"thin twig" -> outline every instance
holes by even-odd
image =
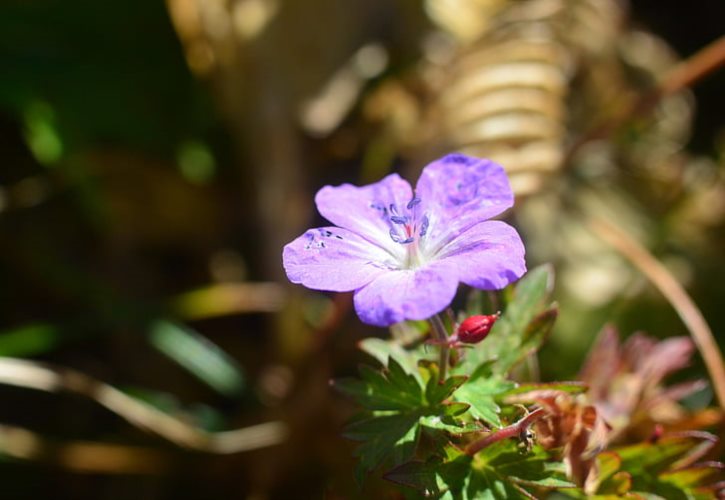
[[[0,383],[20,387],[53,393],[62,391],[74,393],[90,398],[119,416],[134,426],[151,431],[177,445],[203,452],[225,454],[251,450],[278,444],[286,438],[287,430],[283,423],[277,422],[270,422],[224,432],[211,433],[191,425],[126,394],[111,386],[80,372],[64,368],[57,368],[31,361],[11,358],[0,358]]]
[[[570,147],[567,152],[565,164],[569,164],[569,161],[583,145],[593,140],[607,137],[633,117],[647,114],[664,98],[692,85],[696,82],[725,65],[725,35],[706,46],[687,59],[679,63],[664,76],[656,87],[633,102],[622,111],[603,123],[599,123],[579,137]]]
[[[700,50],[692,56],[681,62],[671,70],[663,80],[659,86],[659,90],[662,95],[669,95],[690,86],[694,83],[710,73],[725,65],[725,34]]]
[[[513,424],[490,433],[481,439],[470,444],[465,450],[466,454],[472,456],[488,446],[504,439],[515,437],[519,435],[526,429],[536,421],[543,417],[545,412],[544,408],[538,408]]]
[[[703,359],[713,384],[717,398],[721,408],[725,408],[725,369],[722,356],[711,330],[699,309],[682,286],[666,268],[647,250],[626,233],[611,223],[601,218],[591,218],[588,222],[589,227],[602,239],[607,242],[644,274],[659,290],[667,299],[685,324]]]
[[[429,319],[432,328],[440,347],[439,366],[440,364],[439,379],[440,381],[444,381],[446,377],[449,354],[448,336],[444,324],[439,315],[436,314]]]

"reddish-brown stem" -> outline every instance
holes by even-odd
[[[662,78],[657,86],[626,107],[623,111],[604,123],[598,124],[578,138],[569,149],[566,155],[566,164],[583,145],[595,139],[600,139],[608,136],[634,116],[646,115],[655,107],[660,100],[689,86],[725,65],[725,36],[722,36],[677,65]]]
[[[534,423],[537,420],[543,417],[545,412],[544,408],[539,408],[527,415],[517,422],[501,429],[490,433],[481,439],[470,444],[465,450],[465,454],[472,456],[488,446],[501,440],[518,436],[524,430]]]
[[[704,76],[716,70],[725,64],[725,36],[722,36],[706,46],[688,59],[682,62],[673,68],[659,86],[660,93],[663,95],[671,94],[691,85]]]

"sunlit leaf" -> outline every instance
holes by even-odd
[[[473,417],[495,427],[501,427],[501,422],[499,416],[500,408],[496,401],[497,397],[509,391],[517,385],[513,382],[506,380],[492,372],[492,367],[496,362],[492,361],[483,364],[476,369],[471,376],[454,394],[454,400],[470,404],[470,412]]]
[[[428,496],[450,499],[468,499],[489,498],[493,499],[522,498],[532,498],[530,487],[535,490],[544,489],[575,488],[574,484],[566,480],[561,473],[547,469],[546,462],[548,458],[541,450],[534,450],[531,454],[523,455],[516,450],[516,445],[510,441],[502,441],[481,451],[474,457],[468,456],[451,447],[448,450],[448,460],[432,459],[427,462],[410,462],[397,467],[385,475],[386,479],[415,489]]]
[[[391,358],[398,362],[406,372],[416,377],[422,383],[415,356],[393,341],[388,341],[377,338],[371,337],[362,340],[358,345],[362,350],[376,359],[385,367],[388,363],[388,359]]]
[[[545,391],[553,391],[574,394],[585,392],[587,388],[586,384],[576,381],[572,381],[568,382],[534,383],[527,383],[519,384],[505,393],[505,397],[530,393],[536,394]]]

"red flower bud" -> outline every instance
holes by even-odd
[[[486,338],[494,324],[500,315],[498,313],[493,315],[475,315],[467,318],[459,325],[457,332],[457,339],[461,342],[474,344],[480,342]]]

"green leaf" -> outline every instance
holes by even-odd
[[[514,365],[539,348],[552,327],[557,315],[557,308],[548,307],[549,296],[554,278],[550,266],[541,266],[530,271],[517,284],[513,290],[513,296],[502,316],[496,323],[488,337],[482,342],[465,351],[463,358],[453,371],[458,374],[468,374],[487,362],[496,361],[491,371],[500,375],[506,375]]]
[[[500,408],[496,402],[498,396],[507,392],[516,386],[514,382],[506,380],[499,376],[491,373],[492,363],[488,362],[482,365],[474,372],[470,379],[454,392],[453,397],[455,401],[470,404],[470,413],[474,418],[482,420],[492,426],[501,427],[501,422],[499,416]]]
[[[646,498],[689,499],[715,499],[717,492],[710,486],[722,480],[723,472],[723,464],[707,462],[682,468],[683,461],[691,460],[691,455],[700,453],[704,445],[712,445],[715,438],[709,434],[698,432],[688,436],[665,436],[654,443],[646,442],[618,448],[598,456],[600,476],[596,490],[597,496],[611,495],[629,493],[640,495]]]
[[[420,432],[419,419],[420,415],[416,413],[398,413],[390,415],[370,417],[349,424],[344,434],[347,438],[364,442],[356,449],[356,455],[360,457],[357,473],[358,482],[361,483],[364,476],[368,471],[373,470],[389,458],[396,464],[402,463],[412,458]]]
[[[619,448],[612,450],[619,455],[622,460],[622,469],[632,473],[636,476],[651,474],[656,474],[663,472],[696,445],[695,440],[690,439],[665,437],[660,439],[656,443],[646,442]]]
[[[545,301],[549,295],[553,286],[553,268],[549,265],[542,265],[528,272],[518,283],[515,288],[515,294],[514,299],[508,306],[506,310],[507,320],[515,331],[522,331],[533,320],[543,306]]]
[[[515,499],[532,498],[528,488],[544,489],[575,488],[574,484],[564,479],[561,473],[549,470],[546,462],[548,457],[540,448],[527,455],[521,455],[512,441],[507,439],[483,450],[473,458],[452,447],[448,447],[448,460],[433,459],[427,462],[409,462],[394,469],[385,475],[386,479],[414,488],[425,495],[449,499]]]
[[[682,469],[670,472],[665,472],[660,475],[660,479],[683,489],[700,487],[701,485],[715,482],[715,478],[723,473],[723,464],[717,464],[710,463],[706,464],[698,464],[686,469]]]
[[[407,351],[398,343],[377,338],[366,338],[359,343],[360,349],[376,359],[384,366],[388,366],[388,359],[393,359],[409,374],[413,375],[422,383],[418,370],[416,357],[411,352]]]
[[[446,492],[453,486],[456,491],[461,488],[470,471],[470,457],[462,456],[454,460],[444,463],[437,457],[427,462],[415,461],[406,463],[388,472],[384,477],[388,480],[417,490],[425,496],[441,495]]]
[[[367,410],[347,427],[345,436],[363,442],[356,451],[359,456],[358,478],[362,479],[367,472],[376,468],[387,461],[397,465],[410,459],[415,451],[422,426],[438,431],[459,434],[481,430],[480,426],[469,422],[461,421],[457,417],[468,410],[468,405],[460,402],[444,403],[467,378],[460,376],[453,376],[439,383],[439,371],[434,362],[421,364],[420,377],[427,381],[424,388],[419,379],[406,372],[394,357],[388,357],[388,369],[378,370],[364,366],[360,368],[362,380],[349,379],[335,382],[336,388],[357,400]]]
[[[359,368],[363,380],[347,379],[336,381],[334,384],[337,389],[353,398],[364,407],[373,411],[384,411],[407,410],[420,407],[424,404],[424,399],[422,387],[416,378],[406,373],[396,361],[391,357],[388,370],[381,372],[364,365]]]
[[[187,327],[167,320],[159,320],[152,323],[149,327],[149,340],[153,346],[167,356],[175,361],[181,366],[220,393],[229,396],[237,396],[245,386],[245,378],[238,363],[219,347],[201,335]]]
[[[507,396],[512,395],[516,395],[531,392],[544,391],[542,390],[563,392],[573,394],[577,394],[585,392],[588,388],[585,383],[578,381],[567,381],[563,382],[535,383],[524,383],[518,385],[506,393]]]
[[[0,332],[0,356],[12,356],[19,357],[37,355],[51,350],[60,344],[63,336],[60,328],[48,323],[42,323],[38,322]]]
[[[444,462],[437,458],[432,459],[427,462],[408,462],[388,472],[384,477],[388,480],[417,490],[425,496],[436,496],[442,498],[455,492],[462,491],[470,475],[472,458],[457,452],[454,458],[448,461]]]
[[[626,484],[626,478],[616,475],[621,466],[621,459],[616,453],[608,452],[602,452],[597,457],[596,477],[591,479],[587,479],[587,482],[593,481],[590,491],[594,491],[601,495],[619,495],[624,493],[629,490],[623,488],[626,486],[631,487],[631,475],[629,478],[629,484]]]
[[[470,407],[470,405],[465,403],[451,403],[443,406],[443,410],[445,415],[452,416],[457,416],[462,414],[466,412]]]
[[[469,378],[465,376],[452,376],[443,381],[439,381],[439,369],[437,364],[432,362],[424,361],[420,363],[420,369],[423,374],[423,378],[426,382],[425,396],[428,404],[433,406],[441,403],[462,385]]]
[[[520,329],[516,326],[512,325],[508,325],[510,339],[510,343],[516,343],[516,345],[504,350],[499,353],[497,362],[495,366],[497,372],[502,374],[507,373],[514,366],[539,349],[552,329],[555,322],[558,316],[558,308],[552,307],[540,312],[530,319],[528,323]]]
[[[422,416],[419,422],[423,425],[430,428],[445,431],[457,435],[473,432],[479,432],[483,430],[480,425],[473,423],[465,423],[455,419],[446,414],[436,414]]]
[[[549,488],[573,488],[577,486],[566,479],[559,473],[547,467],[548,456],[540,449],[536,449],[527,454],[520,453],[513,441],[509,440],[499,443],[499,450],[483,449],[483,459],[493,455],[487,463],[488,468],[516,483]]]

